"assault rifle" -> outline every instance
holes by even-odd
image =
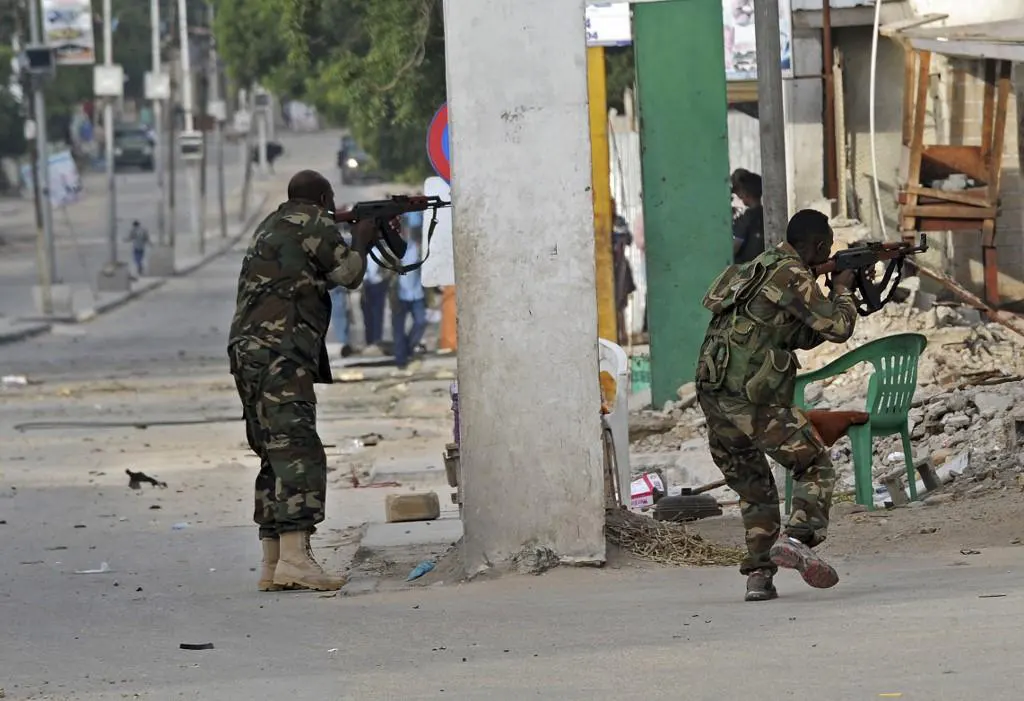
[[[848,249],[839,251],[829,260],[813,269],[816,276],[826,275],[830,276],[827,284],[831,287],[831,275],[848,270],[856,271],[854,295],[858,313],[863,317],[878,311],[891,300],[902,277],[905,258],[928,251],[927,236],[921,233],[919,246],[909,242],[859,242],[851,244]],[[888,261],[881,281],[875,283],[875,266],[880,262]]]
[[[436,196],[413,196],[397,195],[384,200],[370,201],[357,203],[347,210],[332,213],[337,223],[354,224],[361,221],[371,220],[375,223],[379,236],[368,253],[380,266],[399,274],[409,273],[421,267],[429,256],[429,247],[437,222],[438,209],[452,205]],[[401,264],[407,250],[407,242],[400,236],[400,224],[396,221],[401,215],[413,212],[424,212],[429,209],[433,212],[426,238],[425,253],[419,261],[408,265]]]

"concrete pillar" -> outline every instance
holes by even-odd
[[[676,397],[677,387],[694,379],[696,363],[709,317],[702,305],[703,296],[717,275],[732,261],[729,157],[722,10],[721,3],[689,0],[669,0],[634,4],[634,34],[641,125],[643,197],[651,345],[652,398],[656,406]]]
[[[821,30],[816,29],[797,29],[794,33],[793,42],[794,78],[784,80],[787,138],[787,161],[790,167],[789,180],[790,209],[792,213],[822,199],[824,190],[824,172],[823,91],[821,75],[823,71]]]
[[[460,414],[465,533],[463,558],[468,574],[521,562],[534,566],[552,562],[601,563],[605,557],[602,461],[600,436],[594,243],[583,0],[445,0],[446,57],[453,175],[454,256],[458,312]]]

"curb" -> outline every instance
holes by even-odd
[[[25,328],[4,332],[0,332],[0,346],[20,342],[49,332],[52,328],[52,323],[45,322],[43,323],[33,323],[19,324]]]
[[[72,321],[76,323],[83,323],[91,321],[101,315],[121,307],[129,302],[139,298],[152,291],[161,287],[167,282],[167,278],[157,278],[140,282],[136,289],[120,294],[113,299],[103,302],[92,308],[77,313]]]

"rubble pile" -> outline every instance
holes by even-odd
[[[920,290],[917,277],[902,282],[905,293],[901,302],[893,302],[874,315],[859,318],[855,334],[844,344],[827,343],[811,351],[798,351],[802,373],[818,369],[859,346],[890,334],[916,332],[929,339],[918,365],[918,387],[909,416],[915,462],[927,458],[935,468],[957,462],[956,473],[945,473],[946,479],[954,479],[953,493],[974,488],[973,496],[995,489],[1016,488],[1017,476],[1024,467],[1024,461],[1018,461],[1018,427],[1024,439],[1024,415],[1017,424],[1012,411],[1019,402],[1024,410],[1024,337],[997,323],[986,323],[978,309],[938,302],[935,296]],[[671,453],[674,464],[693,461],[693,447],[707,434],[692,383],[679,388],[679,401],[668,402],[664,407],[636,412],[630,419],[665,425],[662,431],[648,431],[632,441],[631,450],[648,463],[657,463],[657,453]],[[807,386],[805,404],[820,409],[864,410],[871,366],[862,363],[836,377]],[[898,435],[874,441],[873,473],[877,479],[904,467],[903,449]],[[850,440],[841,439],[831,452],[837,469],[837,492],[854,489]]]

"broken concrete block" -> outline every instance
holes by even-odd
[[[393,494],[387,496],[385,505],[386,513],[386,521],[390,523],[417,521],[428,521],[437,519],[440,515],[440,504],[438,495],[435,491],[426,493],[399,495]]]
[[[697,401],[697,396],[695,384],[696,383],[690,382],[678,387],[677,394],[680,402],[677,408],[685,410],[695,405]]]
[[[1015,398],[1011,395],[1001,393],[978,391],[973,398],[973,402],[982,417],[986,419],[991,419],[998,415],[1003,413],[1012,407],[1015,402]]]

